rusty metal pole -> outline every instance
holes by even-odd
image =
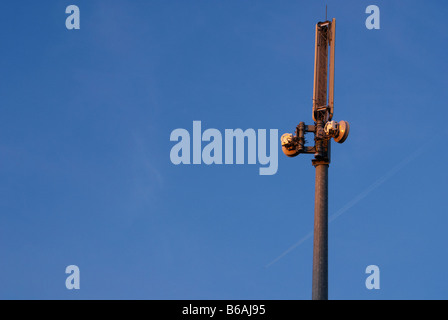
[[[313,260],[312,293],[312,300],[328,300],[328,170],[329,164],[321,161],[315,163],[316,176],[315,179],[315,198],[314,233]]]
[[[335,19],[331,22],[327,21],[316,24],[315,67],[313,105],[313,119],[316,123],[315,134],[315,158],[312,163],[316,170],[315,193],[314,234],[313,257],[312,296],[312,300],[328,300],[328,169],[330,161],[330,143],[329,138],[324,131],[324,126],[332,117],[333,112],[332,108],[333,82],[332,78],[334,75],[333,68],[333,64],[328,65],[329,52],[328,47],[331,42],[334,49],[334,35]],[[330,97],[328,97],[328,68],[330,72]],[[330,61],[334,59],[334,55],[330,55]]]
[[[312,300],[328,300],[328,170],[331,159],[331,139],[343,144],[349,133],[350,127],[347,121],[332,121],[334,106],[334,73],[335,51],[335,33],[336,21],[333,17],[332,21],[317,22],[316,27],[315,50],[314,83],[313,94],[313,115],[314,125],[307,126],[304,122],[300,122],[296,129],[296,134],[285,133],[281,138],[283,152],[289,157],[294,157],[301,153],[314,154],[315,158],[311,161],[316,170],[315,193],[314,232],[312,288]],[[315,146],[305,146],[304,133],[313,132]]]

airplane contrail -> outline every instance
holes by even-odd
[[[329,217],[329,224],[367,196],[371,192],[377,188],[389,179],[410,162],[419,156],[425,148],[421,147],[415,151],[385,174],[373,183],[362,192],[355,197],[347,203],[335,213]],[[311,231],[293,245],[286,250],[280,255],[265,266],[267,268],[279,261],[279,260],[313,236],[313,231]]]

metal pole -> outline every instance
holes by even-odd
[[[329,164],[322,161],[316,162],[315,165],[316,170],[315,193],[315,206],[314,229],[313,265],[312,294],[312,300],[328,300],[328,170]]]
[[[336,122],[332,120],[334,108],[334,89],[335,35],[335,18],[331,21],[319,22],[316,25],[314,78],[313,97],[313,115],[314,125],[306,126],[304,122],[300,122],[296,129],[295,136],[288,133],[283,134],[281,138],[283,152],[290,157],[294,157],[301,153],[314,154],[315,158],[311,161],[316,170],[315,193],[314,241],[313,250],[312,300],[328,300],[328,169],[331,159],[331,137],[338,143],[344,143],[349,133],[350,127],[347,121]],[[304,133],[313,132],[315,146],[305,146]],[[331,48],[330,57],[328,50],[329,46]]]

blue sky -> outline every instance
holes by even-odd
[[[326,2],[329,18],[337,18],[335,101],[335,120],[349,120],[352,130],[345,144],[333,144],[329,180],[329,215],[339,214],[329,227],[329,299],[447,299],[447,209],[446,130],[447,72],[447,36],[440,24],[446,17],[448,4],[434,1],[201,1],[50,0],[46,1],[2,1],[0,13],[0,213],[0,299],[311,299],[312,239],[307,239],[276,261],[271,263],[313,230],[314,172],[309,154],[290,159],[279,152],[278,173],[272,176],[259,176],[259,165],[172,165],[170,133],[179,127],[192,131],[193,120],[201,120],[203,129],[278,129],[280,134],[292,131],[301,120],[311,124],[315,22],[324,20]],[[76,3],[81,10],[81,30],[65,29],[65,7]],[[81,270],[81,290],[65,289],[65,267],[74,264]],[[381,289],[369,291],[365,286],[367,265],[378,265],[381,271]],[[381,30],[367,30],[365,8],[372,3],[380,7]]]

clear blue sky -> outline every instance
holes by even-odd
[[[48,0],[44,1],[3,1],[0,16],[0,299],[311,299],[312,239],[307,239],[274,263],[270,263],[309,234],[313,227],[314,171],[309,154],[290,159],[279,151],[279,166],[276,176],[259,176],[258,165],[173,165],[170,160],[170,132],[178,127],[191,131],[193,120],[201,120],[203,128],[230,129],[278,129],[280,134],[292,131],[300,121],[311,123],[315,22],[325,19],[325,3],[328,3],[328,18],[337,18],[335,120],[348,120],[352,126],[350,136],[343,145],[333,144],[329,184],[329,215],[340,213],[329,225],[329,298],[334,299],[447,299],[448,232],[446,148],[448,40],[444,26],[448,5],[441,1],[205,1]],[[381,289],[370,291],[365,288],[365,268],[373,263],[381,269]],[[81,10],[81,30],[65,29],[65,7],[76,3]],[[74,264],[81,269],[81,290],[65,289],[65,267]],[[381,9],[381,30],[367,30],[365,8],[374,3]]]

